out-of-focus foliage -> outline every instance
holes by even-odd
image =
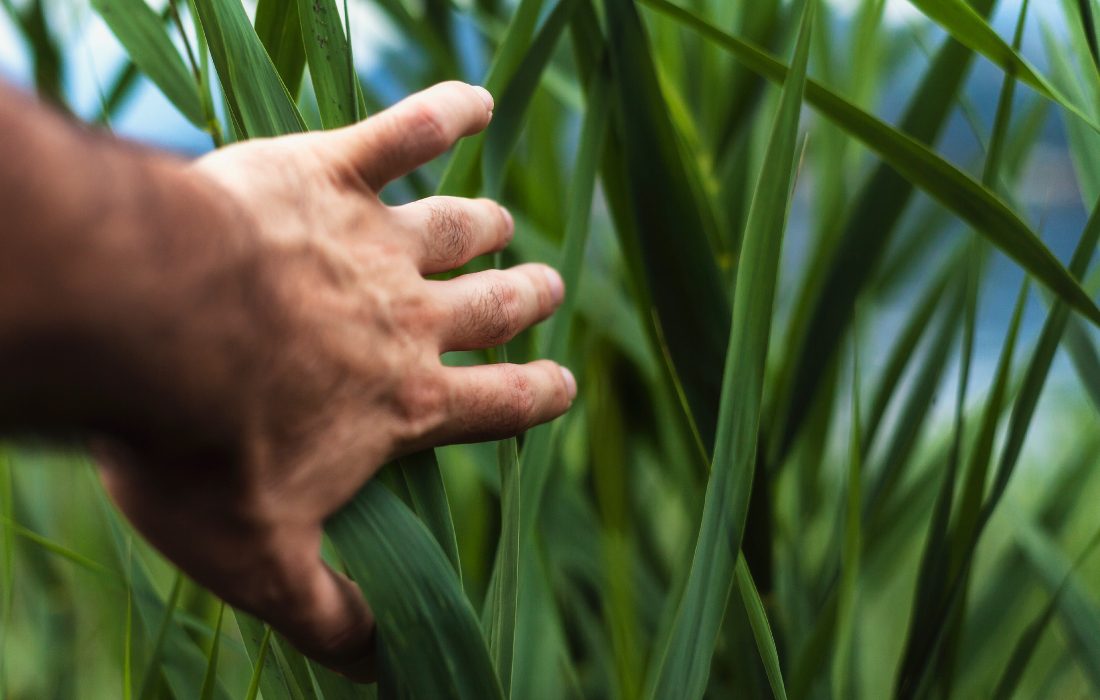
[[[549,357],[572,367],[582,389],[569,415],[509,442],[440,448],[394,462],[329,523],[324,556],[353,575],[383,622],[380,683],[358,687],[306,660],[261,622],[227,608],[160,557],[113,511],[85,454],[38,445],[8,443],[0,452],[0,697],[318,700],[472,698],[635,700],[659,698],[1100,698],[1100,586],[1096,582],[1100,367],[1092,324],[1100,275],[1090,268],[1100,231],[1100,75],[1093,0],[1061,0],[1061,30],[1018,2],[1015,34],[1000,37],[987,23],[997,0],[920,0],[923,23],[888,24],[885,0],[859,0],[847,15],[819,0],[455,0],[362,0],[397,33],[374,66],[355,75],[356,28],[335,0],[177,0],[145,7],[142,0],[92,0],[83,12],[99,11],[133,61],[115,68],[90,119],[109,126],[145,73],[215,146],[241,139],[352,124],[402,95],[450,77],[488,85],[498,100],[491,127],[382,193],[393,204],[436,192],[497,195],[515,215],[518,232],[502,263],[545,261],[563,270],[568,296],[557,317],[508,343],[510,362]],[[3,0],[2,8],[25,41],[36,88],[45,99],[72,112],[65,77],[76,59],[45,2]],[[1071,259],[1048,251],[1034,184],[1057,159],[1072,163],[1080,192],[1059,194],[1094,216],[1056,233],[1076,246]],[[1024,59],[1020,41],[1028,29],[1043,36],[1042,52]],[[976,106],[971,71],[996,84]],[[453,363],[497,361],[498,352],[448,355]]]

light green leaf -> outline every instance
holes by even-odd
[[[717,435],[695,555],[674,626],[660,664],[653,695],[658,700],[695,700],[703,696],[718,634],[734,572],[748,508],[756,454],[765,363],[769,342],[775,288],[795,166],[796,144],[816,0],[809,0],[804,9],[792,68],[786,80],[751,207],[738,264],[731,328],[722,388]]]
[[[900,174],[966,221],[1061,298],[1094,323],[1100,326],[1100,309],[1028,226],[995,194],[936,154],[921,142],[891,127],[815,81],[807,80],[805,99],[820,112],[876,153]],[[776,82],[783,81],[788,68],[760,49],[721,31],[690,13],[663,0],[639,0],[698,32],[731,52],[753,70]]]
[[[102,17],[138,68],[159,88],[173,105],[193,124],[201,129],[206,129],[206,121],[195,77],[191,74],[168,34],[160,17],[142,0],[91,0],[91,5]]]

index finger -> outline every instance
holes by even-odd
[[[457,81],[441,83],[414,94],[358,124],[325,134],[337,151],[352,161],[352,165],[371,189],[377,193],[389,182],[402,176],[441,155],[460,138],[478,133],[487,126],[492,115],[493,99],[486,89]]]

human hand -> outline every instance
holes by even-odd
[[[492,201],[433,197],[399,207],[385,206],[377,196],[384,185],[445,152],[457,138],[482,131],[491,119],[492,99],[485,90],[454,82],[432,87],[357,125],[342,130],[247,142],[210,154],[186,168],[193,185],[222,207],[224,225],[209,234],[231,239],[223,255],[176,280],[174,274],[161,285],[177,288],[171,311],[156,311],[159,333],[144,337],[156,347],[158,393],[185,407],[179,431],[187,436],[185,449],[159,438],[98,439],[93,446],[108,492],[138,530],[179,567],[224,600],[267,621],[306,654],[358,681],[373,675],[373,618],[355,584],[326,566],[320,556],[321,525],[391,458],[431,446],[510,437],[565,412],[577,391],[571,373],[551,361],[458,368],[442,366],[441,352],[495,347],[551,314],[565,294],[560,275],[544,265],[524,265],[433,282],[423,276],[455,269],[477,255],[502,250],[514,234],[511,215]]]

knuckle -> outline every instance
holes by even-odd
[[[438,200],[429,202],[430,231],[434,238],[432,246],[441,262],[447,264],[458,264],[465,260],[472,246],[473,234],[473,223],[468,212],[455,203],[444,200]]]
[[[482,290],[481,297],[475,305],[477,312],[475,323],[484,342],[496,345],[508,341],[517,333],[520,315],[519,295],[514,283],[498,274],[492,277]]]
[[[506,418],[504,422],[511,430],[518,431],[524,429],[530,423],[536,407],[536,387],[529,374],[518,366],[504,366],[505,406]]]
[[[418,141],[434,150],[441,151],[449,147],[452,140],[449,136],[444,113],[439,108],[434,101],[421,99],[413,101],[409,108],[408,121],[406,126]]]
[[[414,372],[399,387],[397,393],[397,410],[409,434],[405,437],[415,437],[421,435],[442,422],[447,410],[448,402],[448,393],[443,383],[437,380],[433,373],[421,372]]]

